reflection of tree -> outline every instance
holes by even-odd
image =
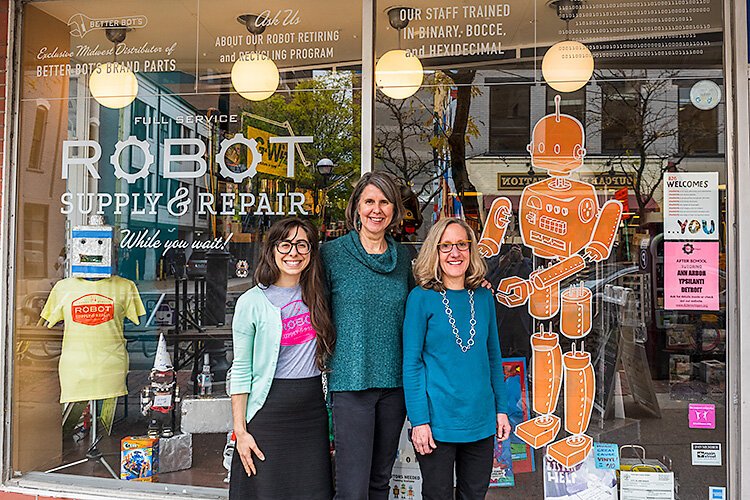
[[[341,72],[316,77],[298,82],[289,94],[279,93],[264,101],[247,103],[246,110],[269,119],[281,122],[289,122],[296,135],[310,135],[314,137],[314,143],[300,145],[311,164],[305,168],[298,162],[295,179],[299,185],[311,188],[316,186],[318,174],[314,165],[322,158],[330,158],[336,166],[335,175],[346,175],[360,168],[360,117],[361,109],[359,100],[355,95],[354,77],[351,73]],[[342,199],[348,197],[349,183],[340,183],[328,196]]]
[[[445,153],[453,150],[452,141],[465,153],[465,144],[480,133],[473,118],[468,115],[468,104],[466,108],[466,114],[458,124],[464,132],[456,131],[456,122],[452,126],[441,119],[444,111],[442,99],[449,97],[454,81],[441,71],[436,71],[425,82],[424,87],[432,91],[432,102],[428,104],[421,101],[418,94],[408,99],[391,99],[379,91],[375,97],[380,109],[387,110],[387,115],[378,120],[379,124],[376,131],[375,158],[380,161],[385,169],[406,182],[422,201],[421,207],[429,205],[441,192],[441,188],[434,189],[435,181],[445,173],[439,158]],[[465,164],[463,155],[458,170],[464,173],[461,181],[457,180],[457,169],[452,161],[454,181],[459,192],[474,190],[469,181],[468,188],[458,186],[466,186]],[[472,93],[479,91],[469,86],[469,100]],[[461,142],[455,138],[458,133],[462,136]]]
[[[635,194],[639,214],[643,221],[647,206],[661,185],[664,173],[671,169],[675,169],[684,158],[694,153],[697,145],[709,137],[718,134],[718,127],[707,127],[697,113],[687,122],[676,119],[676,102],[669,102],[669,92],[680,72],[673,70],[664,70],[654,74],[644,72],[636,73],[624,70],[609,70],[604,74],[597,74],[596,79],[602,91],[602,100],[592,103],[588,113],[594,123],[602,132],[603,140],[606,134],[617,139],[616,143],[603,143],[603,150],[621,151],[611,156],[612,165],[628,176],[629,187]]]
[[[456,105],[455,116],[448,140],[453,178],[459,195],[467,192],[476,193],[476,188],[470,180],[466,166],[466,135],[470,120],[469,114],[473,89],[472,84],[477,70],[472,69],[462,69],[445,73],[454,83],[457,87]],[[476,194],[461,197],[466,213],[478,213],[478,203]]]
[[[382,163],[383,168],[405,182],[408,186],[412,186],[415,193],[421,200],[428,198],[421,206],[429,204],[439,193],[440,189],[433,189],[434,183],[444,172],[436,165],[435,157],[436,151],[432,140],[433,132],[433,115],[420,105],[415,105],[415,99],[393,99],[378,91],[376,101],[381,108],[387,110],[387,119],[382,120],[376,131],[376,142],[373,156]],[[426,143],[430,152],[424,150]]]

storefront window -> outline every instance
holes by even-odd
[[[378,2],[376,56],[394,47],[397,33],[401,48],[419,56],[424,69],[424,83],[415,95],[388,102],[375,108],[376,139],[383,138],[382,125],[393,122],[393,103],[415,115],[430,116],[422,140],[408,139],[426,167],[423,175],[402,180],[418,195],[425,222],[415,235],[402,238],[416,253],[432,223],[444,217],[463,217],[485,238],[489,279],[497,291],[497,322],[506,366],[505,379],[514,392],[511,420],[515,431],[508,446],[497,449],[491,498],[570,498],[619,491],[623,498],[634,498],[630,482],[596,464],[596,454],[622,452],[622,465],[643,470],[672,472],[679,497],[706,497],[710,486],[726,485],[725,373],[726,303],[726,200],[727,164],[723,155],[724,101],[722,95],[721,2],[687,5],[694,27],[677,20],[679,7],[654,5],[652,14],[632,3],[562,2],[460,3],[456,5],[414,4],[404,17],[409,24],[397,30],[389,21],[387,2]],[[409,478],[418,473],[405,457],[392,481],[394,496],[417,485]],[[591,368],[560,367],[549,359],[557,348],[563,357],[590,359]],[[606,255],[585,257],[592,244],[610,248]],[[499,206],[513,207],[507,226],[498,214]],[[588,51],[579,52],[575,42],[586,44]],[[601,227],[611,227],[612,235],[604,237]],[[391,168],[376,158],[376,168]],[[410,457],[408,443],[400,451]],[[571,264],[577,271],[560,271]]]
[[[531,124],[530,117],[530,107],[531,88],[528,84],[512,85],[504,85],[500,84],[490,88],[490,151],[501,153],[521,153],[525,148]]]
[[[18,202],[16,249],[13,416],[13,471],[20,477],[49,470],[68,475],[111,477],[108,469],[94,459],[74,466],[94,443],[118,477],[143,475],[147,481],[157,467],[120,457],[126,438],[160,435],[159,483],[226,488],[223,451],[232,425],[225,381],[231,358],[231,324],[235,299],[251,286],[261,241],[272,222],[286,215],[305,216],[336,235],[352,182],[360,173],[362,6],[356,2],[328,2],[324,10],[314,3],[288,2],[262,8],[235,1],[152,2],[131,1],[118,4],[66,0],[23,4],[20,29],[22,36]],[[207,387],[196,382],[207,358],[212,375],[211,396],[198,397]],[[153,380],[163,375],[165,353],[177,373],[175,386]],[[326,157],[336,166],[324,176],[315,166]],[[275,82],[258,87],[254,79],[261,72]],[[164,352],[157,342],[162,333],[169,347]]]
[[[401,182],[411,216],[394,236],[416,256],[431,225],[444,217],[462,217],[483,240],[505,366],[513,437],[497,449],[489,498],[557,498],[632,491],[628,470],[662,473],[644,486],[657,492],[661,480],[682,498],[702,498],[727,482],[726,376],[727,298],[727,212],[728,168],[726,156],[722,2],[622,2],[573,0],[391,4],[382,0],[307,2],[291,0],[262,7],[234,0],[143,1],[54,0],[21,4],[19,95],[13,285],[11,468],[16,477],[39,477],[47,471],[75,476],[155,480],[156,465],[120,457],[129,439],[160,435],[159,483],[226,489],[223,451],[232,425],[225,378],[231,363],[231,323],[237,298],[252,285],[260,247],[270,225],[286,214],[313,220],[325,242],[346,234],[344,208],[364,165],[389,172]],[[403,442],[391,484],[391,498],[420,497],[419,472],[410,443]],[[94,445],[115,472],[95,460],[80,462]],[[365,9],[374,13],[374,26],[361,24]],[[158,453],[148,439],[140,447]]]

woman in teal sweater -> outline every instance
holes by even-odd
[[[382,500],[388,499],[390,477],[406,412],[403,395],[401,364],[402,357],[401,336],[406,299],[412,283],[410,259],[405,249],[385,233],[399,225],[404,211],[399,190],[392,178],[381,171],[364,174],[355,188],[346,211],[347,223],[351,231],[346,235],[322,246],[322,255],[330,292],[332,316],[337,335],[337,345],[330,362],[329,389],[331,395],[334,429],[336,498]]]
[[[428,500],[453,499],[453,471],[455,466],[457,480],[456,499],[484,499],[488,488],[493,460],[494,436],[502,440],[508,439],[511,430],[507,415],[502,360],[495,316],[494,299],[491,292],[481,286],[486,269],[478,251],[474,233],[464,221],[445,217],[431,228],[416,261],[414,272],[418,286],[410,293],[407,304],[403,340],[403,378],[408,416],[412,427],[411,437],[423,477],[423,499]]]

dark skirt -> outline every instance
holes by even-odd
[[[232,463],[229,496],[230,500],[267,499],[329,500],[333,495],[330,453],[329,449],[328,418],[323,395],[321,376],[302,379],[274,379],[266,401],[263,406],[247,425],[248,430],[265,456],[264,462],[254,457],[257,474],[248,477],[238,453],[234,452]]]

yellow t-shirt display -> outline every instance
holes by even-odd
[[[120,277],[115,276],[98,280],[88,280],[80,278],[67,278],[60,281],[53,287],[41,315],[51,328],[60,321],[64,321],[64,331],[62,349],[59,365],[59,375],[61,387],[61,403],[105,399],[127,394],[126,379],[129,363],[124,334],[124,319],[128,318],[135,324],[139,324],[139,317],[147,313],[134,282]]]

